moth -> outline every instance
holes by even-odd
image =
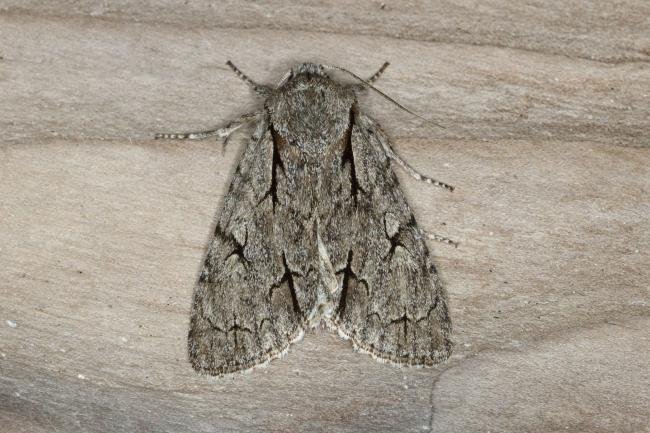
[[[305,330],[322,323],[353,343],[354,348],[379,360],[400,364],[429,366],[449,358],[452,347],[447,297],[425,244],[425,233],[419,228],[391,167],[395,162],[419,180],[451,190],[451,186],[419,174],[396,154],[378,123],[361,112],[357,95],[370,88],[402,107],[372,85],[389,63],[385,64],[367,81],[340,67],[306,63],[293,67],[275,87],[255,83],[230,62],[226,63],[265,100],[263,108],[221,128],[191,133],[157,134],[155,138],[202,139],[212,136],[227,138],[235,130],[250,122],[257,122],[231,183],[193,295],[188,338],[189,359],[195,371],[218,376],[256,367],[284,354],[292,343],[302,338]],[[339,70],[353,76],[355,83],[343,83],[328,74]],[[433,235],[435,239],[451,243],[448,239]]]

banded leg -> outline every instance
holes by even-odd
[[[397,163],[409,174],[417,180],[443,188],[444,188],[453,193],[454,187],[448,184],[439,181],[424,175],[418,172],[405,161],[400,157],[395,152],[390,144],[384,137],[380,137],[380,141],[384,150],[389,158]]]
[[[256,93],[261,96],[267,96],[272,90],[270,87],[256,83],[246,75],[229,60],[226,63],[235,73],[237,76],[253,88]]]
[[[378,80],[378,78],[382,75],[385,70],[390,64],[389,62],[384,62],[384,64],[370,77],[365,81],[370,84],[371,84]],[[356,93],[367,91],[368,87],[364,84],[352,84],[351,86]]]
[[[224,145],[230,135],[235,131],[240,128],[246,123],[256,118],[261,113],[258,112],[254,113],[248,113],[243,115],[238,119],[229,123],[223,127],[215,129],[203,131],[179,133],[159,133],[155,135],[154,139],[168,139],[191,140],[201,140],[213,136],[224,138]]]
[[[447,244],[452,245],[456,248],[458,248],[459,243],[450,239],[433,233],[425,232],[428,238],[432,240]]]
[[[367,78],[367,82],[372,83],[373,83],[382,75],[385,70],[390,64],[389,62],[384,62],[384,64],[380,67],[376,73],[372,75],[368,80]]]

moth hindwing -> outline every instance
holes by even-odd
[[[233,178],[193,296],[188,343],[190,361],[197,372],[218,375],[249,369],[282,355],[306,328],[323,322],[353,343],[355,347],[381,360],[410,365],[431,365],[447,359],[451,351],[451,328],[446,295],[430,258],[424,238],[391,168],[391,161],[397,161],[419,179],[451,189],[449,185],[419,175],[396,155],[378,124],[360,112],[356,93],[365,88],[357,84],[343,84],[329,77],[324,66],[308,63],[295,66],[276,88],[254,83],[229,63],[265,99],[264,110],[247,115],[221,129],[183,134],[159,134],[157,138],[203,138],[214,135],[225,137],[250,119],[258,122]]]

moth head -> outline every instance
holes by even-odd
[[[327,75],[323,66],[319,64],[311,63],[302,63],[292,68],[291,72],[294,77],[301,74],[314,75],[320,76],[327,77]]]
[[[329,78],[328,74],[324,71],[326,70],[323,65],[312,63],[302,63],[295,66],[289,71],[287,72],[277,85],[277,89],[282,86],[289,81],[294,78],[301,75],[314,76],[324,77]]]

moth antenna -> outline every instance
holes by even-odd
[[[445,127],[439,124],[416,113],[405,107],[383,92],[375,87],[368,81],[365,80],[359,76],[348,70],[344,68],[338,66],[330,65],[323,65],[324,68],[329,69],[342,71],[348,74],[368,88],[369,88],[376,92],[383,97],[404,111],[428,123],[443,129],[447,129]],[[384,65],[388,66],[387,64]]]
[[[225,63],[234,71],[237,76],[253,88],[256,93],[263,96],[269,93],[269,90],[267,86],[261,85],[257,83],[251,79],[238,68],[229,60]]]

